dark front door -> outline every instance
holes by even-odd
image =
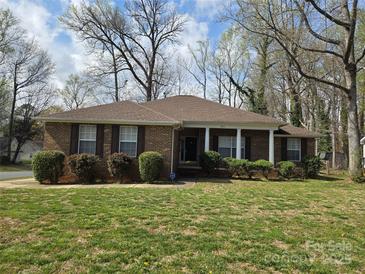
[[[197,161],[197,137],[186,137],[185,140],[185,161]]]

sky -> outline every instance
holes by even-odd
[[[20,24],[27,32],[30,38],[35,38],[43,49],[47,50],[56,66],[56,70],[52,80],[54,84],[57,88],[62,88],[67,78],[70,73],[80,73],[86,68],[89,60],[84,44],[79,41],[74,33],[72,33],[63,27],[58,21],[58,17],[66,11],[70,4],[79,4],[83,0],[0,0],[0,8],[9,8],[18,19]],[[225,1],[219,0],[171,0],[176,7],[178,12],[184,15],[188,18],[184,31],[181,35],[180,43],[177,50],[184,56],[188,58],[188,45],[194,46],[197,41],[209,38],[213,41],[217,41],[228,24],[219,22],[219,13],[223,10]],[[118,5],[122,5],[122,0],[114,0]]]

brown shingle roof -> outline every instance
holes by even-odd
[[[40,120],[52,121],[83,122],[94,122],[113,123],[125,122],[148,123],[148,122],[162,124],[177,124],[178,122],[168,117],[163,114],[147,108],[139,104],[129,101],[120,102],[89,107],[75,110],[52,114],[44,117],[40,117]]]
[[[321,137],[321,134],[314,132],[308,130],[304,128],[298,127],[293,126],[289,124],[280,127],[279,134],[277,135],[289,135],[295,137],[313,138],[317,138]]]
[[[219,122],[234,123],[255,124],[259,123],[281,125],[285,123],[271,117],[235,108],[194,96],[188,95],[184,95],[180,96],[175,96],[164,99],[156,100],[140,104],[142,105],[166,115],[167,116],[179,121],[188,122]]]
[[[96,123],[123,123],[146,124],[154,124],[173,125],[188,122],[214,123],[253,124],[259,124],[280,126],[279,134],[310,138],[321,137],[318,133],[311,132],[303,128],[291,126],[271,117],[254,113],[231,107],[197,97],[193,96],[184,95],[182,96],[175,96],[149,102],[139,104],[129,101],[125,101],[114,103],[101,105],[53,114],[39,118],[39,120],[59,122]]]

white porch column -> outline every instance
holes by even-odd
[[[274,155],[274,130],[270,130],[269,133],[269,160],[273,165],[274,163],[274,158],[275,160]]]
[[[239,128],[237,128],[236,141],[236,159],[241,159],[241,129]]]
[[[209,141],[210,137],[209,132],[210,134],[210,130],[207,126],[207,128],[205,128],[205,152],[209,151]]]

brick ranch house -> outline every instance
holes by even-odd
[[[194,96],[176,96],[144,103],[138,103],[126,101],[73,110],[41,117],[45,124],[44,150],[61,150],[67,155],[78,153],[91,153],[96,154],[105,159],[114,152],[124,152],[135,158],[144,151],[158,151],[164,156],[164,168],[162,176],[166,178],[172,170],[182,172],[188,169],[199,168],[198,163],[199,155],[205,151],[212,150],[217,151],[224,157],[232,157],[252,160],[265,159],[275,163],[284,160],[300,162],[305,155],[315,155],[316,140],[320,135],[302,128],[292,126],[270,117],[234,108]]]

